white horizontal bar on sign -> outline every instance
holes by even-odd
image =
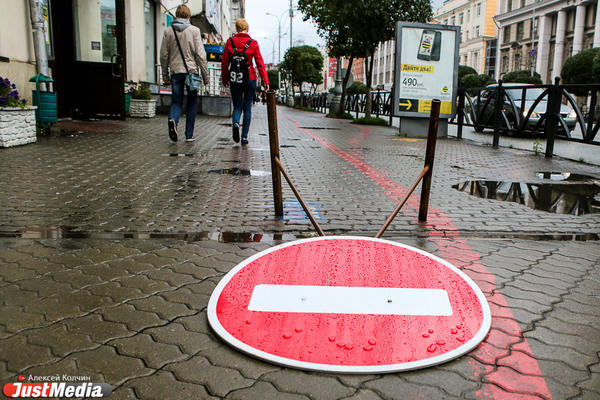
[[[440,289],[365,287],[313,286],[291,285],[275,285],[261,284],[254,287],[248,307],[249,311],[270,312],[309,313],[370,314],[383,315],[405,315],[446,316],[453,314],[447,291]]]

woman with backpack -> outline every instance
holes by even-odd
[[[248,36],[249,25],[245,19],[237,19],[236,25],[237,34],[227,40],[222,58],[221,77],[223,85],[230,88],[233,104],[232,127],[233,139],[237,144],[240,140],[240,119],[243,112],[243,119],[241,137],[241,145],[248,145],[248,135],[251,119],[251,111],[257,85],[257,74],[252,62],[254,60],[262,81],[263,86],[268,90],[269,86],[268,78],[264,62],[257,42]]]

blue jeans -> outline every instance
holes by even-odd
[[[239,124],[241,115],[243,110],[243,118],[241,139],[247,140],[251,119],[251,111],[257,84],[256,80],[251,80],[246,83],[248,84],[231,83],[230,89],[233,105],[232,124]]]
[[[185,81],[188,74],[186,73],[171,74],[172,102],[168,118],[174,120],[178,125],[181,114],[183,104]],[[185,133],[186,139],[193,138],[195,122],[197,111],[197,104],[198,92],[191,92],[187,91],[186,114],[186,126]]]

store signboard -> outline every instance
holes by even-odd
[[[421,117],[428,118],[430,113],[432,100],[437,99],[441,100],[440,118],[452,118],[456,112],[456,103],[458,80],[459,47],[460,27],[432,24],[426,24],[399,22],[396,26],[396,52],[395,85],[397,89],[394,94],[394,116],[401,117]]]

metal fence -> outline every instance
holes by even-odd
[[[600,91],[600,84],[580,85],[560,85],[560,79],[556,77],[555,84],[535,85],[503,84],[501,79],[498,84],[483,88],[459,89],[458,105],[456,117],[449,122],[458,124],[457,137],[461,139],[463,126],[472,126],[477,132],[487,128],[494,130],[493,146],[498,146],[500,133],[510,136],[517,134],[542,135],[547,139],[546,156],[551,158],[554,147],[554,143],[559,133],[563,136],[563,139],[590,144],[600,145],[597,136],[600,124],[597,112],[598,91]],[[586,108],[579,107],[573,93],[577,93],[588,101]],[[572,134],[576,131],[577,135]]]
[[[309,107],[321,112],[327,113],[329,108],[329,104],[333,95],[328,93],[321,93],[319,94],[304,94],[295,96],[294,106]],[[391,114],[393,97],[392,92],[386,91],[371,91],[372,107],[372,115],[377,117],[386,116],[390,118],[390,125],[393,117]],[[366,107],[366,94],[347,94],[344,103],[344,111],[351,114],[355,114],[355,118],[359,118],[359,114],[364,114]]]
[[[499,84],[481,88],[459,89],[456,117],[448,122],[457,125],[457,138],[461,139],[464,125],[472,127],[477,131],[485,129],[494,129],[493,146],[499,146],[499,134],[514,135],[535,135],[547,138],[546,156],[551,157],[553,153],[555,140],[560,135],[562,139],[596,145],[600,145],[600,105],[598,99],[600,84],[578,85],[561,85],[558,77],[553,84],[540,85],[504,84],[500,79]],[[393,92],[385,91],[372,91],[372,115],[378,117],[388,117],[391,126],[393,118]],[[307,94],[295,97],[295,105],[309,107],[327,114],[332,94]],[[364,113],[366,106],[366,94],[353,94],[346,97],[343,111],[353,114],[357,118]],[[572,93],[577,93],[586,105],[581,107]]]

